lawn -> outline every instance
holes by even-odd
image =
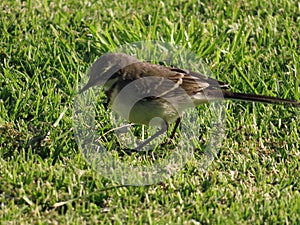
[[[300,101],[300,49],[300,4],[293,0],[267,1],[195,1],[159,1],[149,2],[136,0],[120,1],[14,1],[2,0],[0,4],[0,218],[0,224],[300,224],[300,109],[287,106],[235,101],[228,101],[222,105],[227,109],[224,118],[224,135],[214,160],[206,167],[200,166],[203,151],[202,147],[207,145],[208,140],[206,123],[201,114],[203,107],[198,108],[199,129],[204,135],[196,142],[200,147],[194,150],[194,158],[165,180],[149,185],[136,186],[126,185],[104,176],[87,161],[77,143],[74,134],[74,106],[80,82],[86,77],[86,72],[97,58],[107,52],[129,43],[155,40],[187,49],[205,62],[212,72],[212,76],[230,84],[231,89],[237,92],[256,93],[292,99]],[[121,158],[129,164],[138,164],[142,157],[136,154],[122,154]],[[97,117],[107,122],[103,106],[98,104],[99,109]],[[116,143],[113,139],[106,144],[113,150]],[[99,132],[107,132],[100,127]]]

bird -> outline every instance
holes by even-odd
[[[180,123],[181,116],[184,110],[191,107],[195,107],[202,104],[214,101],[231,100],[238,100],[258,102],[274,104],[288,104],[295,107],[300,107],[300,102],[294,100],[248,93],[231,92],[228,84],[213,78],[204,75],[198,72],[166,65],[156,64],[146,61],[140,61],[134,56],[123,53],[106,53],[96,60],[89,71],[89,78],[88,82],[78,93],[80,94],[95,86],[103,86],[107,98],[111,105],[113,110],[130,122],[135,124],[159,126],[164,127],[160,133],[166,130],[171,123],[176,122],[170,138],[173,137],[177,128]],[[145,144],[149,143],[152,139],[150,138]]]

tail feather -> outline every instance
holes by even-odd
[[[233,99],[238,100],[251,101],[267,103],[274,104],[289,104],[296,107],[300,107],[300,102],[293,100],[267,96],[261,95],[251,94],[237,93],[233,92],[223,91],[223,97],[226,99]]]

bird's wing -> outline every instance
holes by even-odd
[[[211,78],[200,73],[191,71],[189,70],[184,70],[176,68],[171,68],[171,70],[179,72],[184,72],[183,82],[182,82],[181,86],[185,91],[191,98],[195,104],[207,102],[207,101],[212,100],[223,99],[223,89],[227,89],[228,85],[225,83],[213,78]]]
[[[185,87],[183,88],[192,92],[197,92],[202,91],[207,88],[210,89],[220,89],[218,88],[224,89],[228,88],[228,84],[213,78],[211,78],[200,73],[191,71],[190,70],[186,70],[175,68],[169,68],[173,71],[175,71],[180,72],[185,74],[183,80],[183,84],[181,85]]]
[[[130,82],[137,79],[142,78],[140,82],[136,82],[137,84],[137,88],[142,92],[146,90],[151,90],[152,97],[160,97],[169,98],[176,97],[184,95],[193,96],[206,90],[218,90],[223,89],[228,87],[228,85],[222,82],[212,78],[203,75],[199,73],[183,69],[163,66],[161,65],[152,64],[147,62],[139,62],[123,68],[121,72],[122,76],[121,80]],[[149,81],[147,82],[141,81],[145,78]]]

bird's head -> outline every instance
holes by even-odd
[[[102,85],[104,84],[112,78],[114,74],[115,74],[121,69],[131,64],[139,62],[140,61],[136,58],[123,53],[108,53],[103,55],[98,59],[94,62],[89,72],[89,80],[87,84],[78,92],[81,93],[85,91],[91,87],[98,85]]]

